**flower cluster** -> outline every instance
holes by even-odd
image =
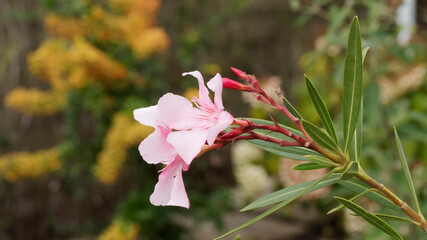
[[[64,109],[66,104],[66,100],[63,95],[61,95],[57,92],[47,91],[43,91],[36,89],[29,89],[21,87],[18,87],[9,92],[5,99],[5,106],[15,110],[16,111],[26,115],[37,114],[49,115],[53,114],[58,111]]]
[[[0,173],[6,180],[10,182],[14,182],[20,179],[27,178],[36,178],[44,174],[49,172],[53,172],[59,169],[61,165],[59,158],[59,153],[58,149],[54,148],[49,150],[44,150],[32,153],[26,152],[16,152],[7,154],[0,156]]]
[[[35,114],[50,115],[64,110],[67,105],[67,97],[70,90],[84,88],[95,82],[99,83],[108,88],[112,88],[118,85],[125,85],[131,82],[143,86],[144,78],[136,72],[130,72],[125,66],[111,58],[104,52],[93,45],[88,39],[96,39],[102,41],[124,42],[128,44],[133,52],[134,56],[145,58],[165,50],[169,44],[169,39],[164,30],[156,26],[156,15],[161,2],[157,0],[110,0],[110,12],[94,4],[85,15],[78,17],[63,17],[49,12],[45,19],[46,29],[55,37],[46,40],[35,51],[28,55],[27,60],[30,72],[41,80],[50,84],[50,89],[46,90],[32,89],[19,87],[9,92],[5,98],[5,106],[23,114],[30,115]],[[128,147],[135,145],[152,132],[152,127],[146,127],[141,129],[139,124],[123,113],[119,112],[115,114],[110,128],[105,138],[102,150],[97,157],[97,162],[94,168],[94,174],[99,181],[106,184],[113,184],[118,177],[123,164],[126,160]],[[1,156],[0,171],[6,180],[13,182],[18,179],[26,177],[37,177],[46,172],[54,171],[60,168],[60,163],[58,149],[41,151],[34,153],[13,153]]]
[[[29,70],[37,77],[50,83],[53,88],[44,91],[36,89],[31,89],[20,87],[13,90],[5,97],[5,106],[24,114],[42,114],[49,115],[61,110],[65,107],[66,102],[65,95],[65,91],[68,87],[67,83],[63,78],[63,74],[66,70],[68,65],[66,62],[67,52],[65,46],[67,42],[60,40],[47,40],[36,51],[28,56],[28,60]]]
[[[79,18],[68,17],[64,18],[54,14],[49,14],[45,20],[45,27],[52,35],[66,38],[71,40],[77,37],[87,36],[104,41],[112,41],[116,42],[125,41],[133,51],[135,57],[142,58],[146,58],[158,53],[165,51],[169,46],[169,39],[164,29],[156,26],[156,15],[161,3],[159,0],[112,0],[107,4],[111,11],[107,11],[97,5],[92,6],[87,14]]]
[[[74,66],[75,70],[81,69],[89,78],[102,83],[108,86],[110,86],[115,83],[123,83],[127,80],[128,76],[128,72],[126,68],[121,64],[107,56],[105,53],[98,49],[82,38],[78,38],[74,40],[73,45],[69,52],[69,62],[71,66]]]
[[[189,202],[183,182],[182,171],[187,171],[194,158],[209,150],[222,147],[237,140],[259,140],[276,144],[282,147],[289,146],[309,148],[329,156],[335,157],[315,143],[304,130],[299,118],[295,117],[286,107],[278,103],[264,91],[256,78],[232,67],[235,74],[248,84],[243,84],[227,78],[222,78],[218,73],[206,85],[215,93],[213,103],[200,73],[196,71],[182,74],[191,75],[198,79],[199,91],[198,97],[193,97],[194,107],[190,101],[183,97],[168,93],[160,98],[157,105],[134,110],[134,118],[142,124],[155,128],[154,132],[140,144],[139,149],[141,155],[147,163],[152,164],[162,163],[166,166],[161,172],[153,194],[150,198],[151,203],[155,205],[171,205],[189,208]],[[258,101],[269,104],[284,114],[297,125],[303,134],[296,134],[288,129],[282,127],[276,122],[271,125],[259,124],[246,119],[235,119],[224,109],[222,101],[222,93],[223,87],[252,93]],[[272,137],[267,134],[261,134],[258,130],[267,131],[286,136],[283,138]],[[246,168],[239,166],[241,170],[238,175],[243,179],[246,170],[253,171],[254,167]],[[257,177],[267,175],[257,170]],[[333,157],[333,162],[341,160]],[[236,126],[227,131],[232,124]]]
[[[30,53],[27,57],[27,62],[30,72],[41,80],[49,82],[62,82],[62,76],[67,70],[69,66],[67,58],[68,56],[67,41],[60,39],[48,39],[43,42],[34,52]]]
[[[137,224],[135,223],[126,223],[122,221],[118,220],[116,220],[112,222],[110,226],[109,226],[98,236],[97,240],[136,240],[138,237],[139,232],[139,228]]]
[[[152,127],[147,127],[141,128],[139,124],[123,113],[119,112],[113,118],[111,127],[110,127],[104,140],[103,148],[97,157],[97,162],[94,168],[94,174],[99,181],[105,184],[111,184],[115,182],[123,164],[126,159],[128,148],[137,144],[141,138],[144,138],[152,132]]]
[[[93,38],[103,41],[126,42],[132,50],[135,57],[146,58],[166,50],[169,45],[169,38],[163,29],[155,25],[157,12],[160,6],[160,0],[111,0],[108,4],[110,11],[106,11],[101,6],[93,5],[89,10],[87,14],[80,17],[62,17],[53,13],[46,14],[45,23],[46,30],[58,38],[48,39],[35,51],[28,56],[28,63],[30,72],[42,80],[47,81],[52,88],[46,91],[21,88],[11,92],[6,98],[6,106],[24,114],[44,114],[48,115],[64,109],[66,101],[66,92],[71,88],[82,88],[93,82],[99,82],[107,86],[112,86],[118,84],[126,84],[131,80],[137,84],[144,80],[139,74],[129,72],[126,67],[111,58],[87,41],[86,37]]]
[[[23,114],[30,115],[35,114],[50,115],[64,110],[67,104],[67,93],[73,89],[81,89],[97,81],[107,87],[113,87],[119,84],[127,84],[131,81],[137,84],[143,83],[143,77],[135,72],[131,73],[125,66],[111,58],[105,53],[90,43],[86,38],[128,43],[136,56],[147,57],[165,50],[169,44],[169,40],[163,29],[156,27],[156,15],[161,1],[153,0],[111,0],[110,5],[114,14],[107,12],[99,6],[92,6],[87,14],[78,18],[69,17],[65,18],[52,13],[47,14],[45,21],[46,29],[57,38],[46,39],[40,47],[28,55],[27,60],[30,72],[41,80],[47,82],[51,89],[43,90],[19,87],[9,92],[5,98],[5,106]],[[103,149],[98,155],[94,173],[98,180],[106,184],[113,184],[116,180],[127,155],[127,149],[131,146],[135,145],[152,131],[151,127],[142,128],[123,113],[117,113],[104,141]],[[54,171],[60,168],[60,163],[58,149],[41,151],[34,153],[13,153],[1,156],[0,171],[9,182],[26,177],[36,177],[46,172]]]
[[[28,114],[41,114],[48,115],[63,110],[66,104],[67,91],[73,88],[81,88],[95,81],[99,82],[107,86],[111,86],[118,83],[125,84],[129,78],[127,69],[121,64],[115,61],[86,41],[81,38],[76,38],[71,46],[67,46],[67,42],[56,39],[47,40],[34,52],[28,56],[29,69],[33,74],[41,79],[50,83],[52,89],[43,91],[38,89],[18,88],[11,91],[5,98],[5,105],[10,108],[21,113]]]
[[[204,83],[202,76],[197,70],[193,72],[185,73],[183,75],[191,75],[198,79],[199,87],[199,96],[193,98],[194,107],[190,101],[183,97],[169,93],[160,98],[157,105],[149,107],[137,109],[134,112],[135,119],[144,125],[154,127],[155,131],[142,142],[139,147],[139,151],[146,162],[152,164],[156,164],[161,163],[166,165],[159,176],[159,182],[156,184],[154,192],[150,198],[151,203],[155,205],[171,205],[189,208],[189,202],[184,185],[182,175],[182,171],[187,171],[192,161],[201,151],[203,146],[207,143],[208,147],[213,145],[219,133],[223,131],[233,122],[233,118],[228,112],[224,111],[222,100],[222,79],[219,74],[215,75],[206,85],[215,93],[214,98],[214,103],[209,97],[209,92]]]
[[[63,18],[60,16],[56,14],[51,13],[46,15],[44,22],[45,27],[51,34],[56,36],[60,36],[69,40],[71,40],[76,36],[81,36],[85,34],[85,28],[80,23],[79,19],[70,17],[71,18]]]

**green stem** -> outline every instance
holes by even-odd
[[[323,155],[334,162],[339,164],[343,166],[346,166],[347,164],[347,160],[340,155],[337,155],[321,147],[314,142],[311,142],[309,146],[309,148]]]
[[[426,221],[423,215],[422,214],[418,214],[408,205],[382,184],[379,183],[364,172],[363,169],[359,168],[359,172],[355,176],[380,192],[387,198],[391,201],[403,211],[413,220],[415,221],[416,225],[420,227],[423,231],[427,233],[427,226]]]

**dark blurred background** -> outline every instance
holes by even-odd
[[[312,0],[265,1],[249,0],[216,1],[102,0],[1,0],[0,5],[0,149],[0,239],[211,239],[255,216],[260,212],[239,213],[239,209],[262,195],[293,184],[322,176],[322,170],[303,175],[291,170],[294,162],[262,151],[249,144],[237,143],[196,159],[184,176],[191,204],[190,210],[171,207],[154,207],[148,202],[161,167],[145,164],[136,147],[152,130],[133,120],[132,109],[154,105],[165,92],[172,92],[190,98],[197,93],[196,80],[181,77],[182,72],[200,70],[207,80],[219,71],[223,77],[235,78],[228,67],[235,67],[256,75],[266,89],[280,89],[307,120],[320,122],[302,82],[304,72],[311,78],[326,102],[336,123],[340,126],[341,90],[345,52],[350,21],[355,14],[359,16],[362,35],[362,45],[371,47],[364,63],[364,131],[363,166],[395,189],[405,189],[393,139],[393,125],[399,130],[411,168],[423,210],[427,210],[427,117],[426,48],[427,5],[424,1],[383,0],[379,1],[357,0],[350,1]],[[240,232],[242,239],[388,239],[384,235],[348,212],[326,215],[327,211],[336,206],[332,195],[352,196],[350,191],[332,188],[311,194]],[[283,122],[287,122],[267,107],[233,90],[223,90],[226,109],[235,116],[267,118],[271,115]],[[397,224],[395,228],[409,239],[423,239],[419,229]],[[361,202],[372,211],[382,210],[371,201]]]

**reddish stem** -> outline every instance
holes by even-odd
[[[297,144],[291,146],[296,146],[305,147],[313,150],[321,154],[335,162],[341,164],[345,164],[346,160],[340,156],[332,153],[316,144],[314,141],[310,141],[303,138],[295,134],[288,130],[281,127],[278,123],[274,122],[274,126],[259,124],[253,122],[245,119],[241,120],[235,118],[233,123],[242,127],[238,129],[233,133],[241,132],[239,133],[252,131],[254,129],[262,129],[269,130],[275,132],[281,133],[295,140]],[[286,145],[289,146],[291,145]]]
[[[264,97],[269,103],[269,104],[277,109],[288,117],[300,130],[308,141],[311,143],[313,142],[312,138],[309,136],[303,127],[301,122],[299,118],[295,117],[286,107],[279,104],[276,101],[266,94],[266,92],[261,88],[257,82],[256,83],[256,84],[259,89],[258,88],[258,93]]]

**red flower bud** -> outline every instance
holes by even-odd
[[[233,67],[230,67],[230,68],[234,73],[235,74],[240,78],[245,79],[247,78],[247,74],[241,70],[238,69]]]
[[[225,88],[237,90],[246,91],[250,91],[252,90],[251,87],[248,86],[240,83],[231,79],[227,78],[222,78],[223,86]]]

